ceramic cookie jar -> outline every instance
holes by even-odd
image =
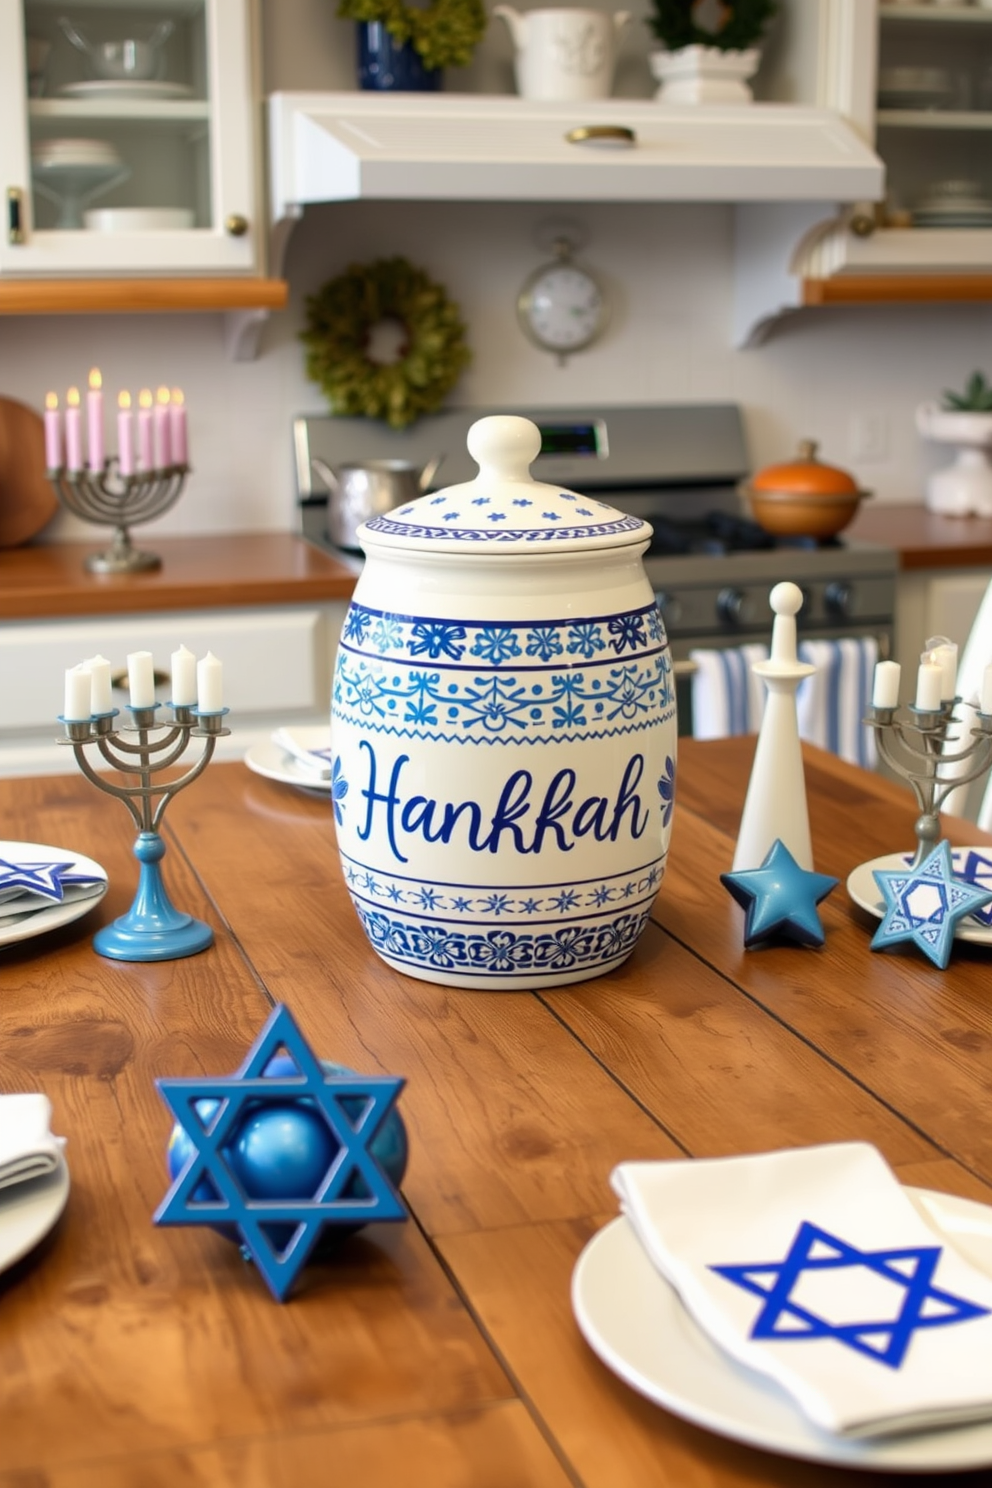
[[[356,910],[374,949],[388,964],[412,976],[458,987],[488,990],[537,989],[590,979],[614,968],[630,954],[643,928],[664,872],[672,821],[677,726],[672,662],[663,624],[641,560],[651,535],[648,524],[602,503],[531,479],[528,469],[540,450],[540,431],[525,417],[482,418],[469,429],[468,450],[480,468],[476,480],[421,497],[363,524],[358,534],[367,557],[343,629],[334,674],[332,710],[332,801],[344,874]]]

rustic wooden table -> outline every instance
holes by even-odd
[[[726,1154],[845,1139],[873,1140],[907,1182],[992,1201],[991,988],[987,950],[959,946],[943,974],[916,952],[870,953],[870,922],[839,887],[821,908],[827,942],[820,951],[784,945],[744,953],[741,911],[717,880],[730,863],[754,740],[683,744],[672,858],[651,926],[620,972],[561,991],[513,994],[457,991],[396,975],[371,953],[342,887],[328,801],[254,776],[240,765],[215,765],[168,809],[165,875],[175,903],[215,925],[216,946],[198,957],[157,965],[107,963],[90,949],[94,928],[127,909],[137,881],[127,814],[75,776],[0,782],[0,837],[70,846],[105,865],[112,888],[97,912],[71,926],[0,951],[0,1090],[44,1090],[67,1145],[73,1186],[63,1220],[36,1251],[0,1278],[0,1484],[5,1488],[290,1488],[359,1482],[366,1488],[552,1488],[710,1488],[764,1484],[817,1488],[854,1480],[845,1470],[790,1461],[707,1434],[638,1397],[600,1363],[579,1334],[569,1304],[570,1273],[585,1242],[617,1212],[607,1177],[619,1159]],[[152,1079],[234,1070],[275,1000],[288,1003],[317,1053],[365,1072],[407,1076],[401,1104],[413,1147],[404,1189],[411,1222],[369,1228],[345,1242],[335,1262],[308,1267],[289,1303],[279,1307],[233,1245],[206,1229],[154,1229],[149,1218],[168,1187],[163,1155],[171,1121]],[[817,869],[843,878],[858,861],[911,844],[914,809],[908,793],[810,749],[807,778]],[[983,840],[970,827],[951,824],[953,841]]]

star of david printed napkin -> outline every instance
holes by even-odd
[[[829,1433],[869,1438],[992,1416],[992,1277],[974,1267],[922,1218],[877,1150],[866,1143],[844,1143],[735,1158],[620,1164],[610,1177],[623,1211],[656,1268],[676,1290],[688,1311],[715,1343],[741,1363],[778,1381],[814,1425]]]
[[[41,1093],[0,1095],[0,1191],[52,1172],[56,1167],[65,1139],[53,1135],[50,1130],[51,1108],[49,1100]]]

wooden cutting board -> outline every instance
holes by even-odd
[[[51,484],[45,476],[44,420],[35,410],[15,400],[0,396],[0,548],[17,546],[29,541],[50,521],[59,508],[59,501]]]

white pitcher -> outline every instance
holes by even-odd
[[[535,100],[585,100],[609,97],[612,87],[618,36],[630,18],[630,12],[621,11],[611,14],[592,9],[552,8],[520,13],[510,6],[501,4],[494,7],[493,14],[502,17],[509,26],[515,49],[515,67],[518,93],[525,98]]]

